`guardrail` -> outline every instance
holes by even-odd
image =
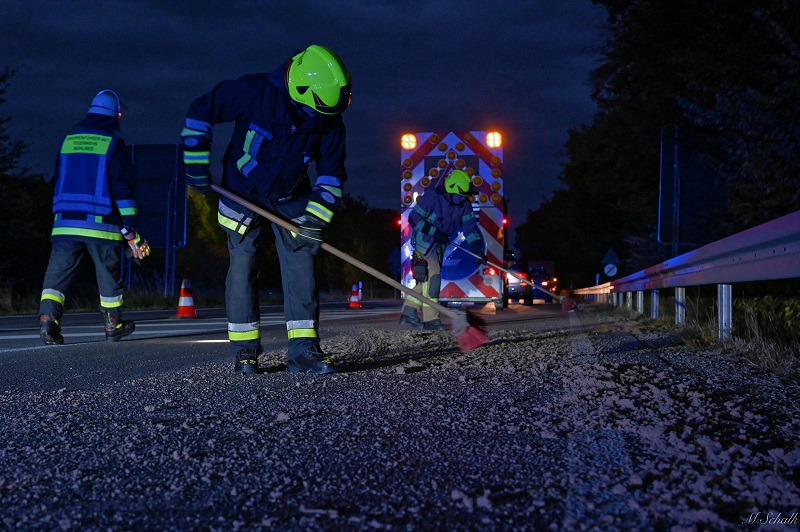
[[[636,295],[636,312],[644,314],[644,291],[650,291],[651,316],[654,320],[659,317],[659,290],[666,288],[674,288],[675,320],[677,324],[685,324],[685,289],[689,286],[717,284],[717,338],[730,338],[732,328],[732,283],[796,278],[800,277],[800,210],[790,214],[701,247],[692,251],[630,275],[600,285],[574,290],[574,294],[584,297],[589,296],[597,300],[620,306],[624,295],[628,309],[633,309],[633,296]]]

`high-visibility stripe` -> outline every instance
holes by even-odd
[[[294,320],[286,322],[288,338],[290,339],[301,338],[318,338],[318,333],[315,324],[315,320]]]
[[[119,298],[106,298],[101,296],[100,300],[100,304],[101,308],[106,309],[111,309],[118,308],[123,306],[123,300],[121,295]]]
[[[210,164],[210,151],[199,151],[195,152],[185,151],[184,152],[183,160],[185,165]]]
[[[429,299],[435,303],[439,302],[439,297],[432,297],[429,293],[429,283],[430,282],[426,281],[421,284],[421,295]],[[430,304],[413,296],[413,293],[407,293],[406,296],[409,301],[416,304],[420,307],[430,307]]]
[[[240,332],[228,331],[228,335],[229,341],[239,341],[260,340],[260,333],[259,329],[254,331]]]
[[[318,338],[318,332],[314,329],[294,329],[287,331],[288,339],[305,338]]]
[[[255,124],[251,123],[242,148],[244,153],[237,162],[237,167],[242,174],[246,176],[258,165],[256,157],[263,141],[272,139],[273,135]]]
[[[241,172],[244,167],[251,161],[252,157],[250,154],[250,149],[254,138],[256,134],[251,128],[247,133],[244,141],[243,148],[244,153],[241,158],[237,161],[236,165],[240,172]]]
[[[222,226],[231,230],[239,234],[244,234],[247,229],[246,219],[245,221],[240,221],[229,218],[218,212],[218,223]]]
[[[260,321],[255,322],[239,323],[228,322],[228,330],[232,332],[247,332],[257,330],[259,330],[260,326]]]
[[[260,340],[260,322],[236,323],[228,322],[228,337],[230,341],[241,341]]]
[[[51,300],[63,305],[65,300],[65,295],[58,291],[51,289],[44,289],[42,292],[41,299],[42,301],[47,300]]]
[[[326,223],[330,223],[332,219],[333,215],[333,211],[318,203],[317,202],[309,201],[305,211],[312,214],[316,217],[322,220]]]
[[[106,240],[119,241],[123,239],[122,235],[118,232],[111,232],[99,230],[86,229],[73,227],[54,227],[51,232],[51,236],[76,236],[94,238]]]

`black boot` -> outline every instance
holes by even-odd
[[[40,315],[40,338],[47,344],[58,345],[64,343],[64,339],[61,333],[60,327],[57,321],[51,316],[46,314]]]
[[[335,373],[336,369],[330,360],[326,359],[325,355],[318,346],[312,346],[305,352],[297,356],[290,358],[287,363],[287,370],[291,373],[297,373],[320,374]]]
[[[245,348],[238,351],[235,356],[234,372],[240,374],[258,374],[259,372],[258,354],[259,354],[258,350]]]
[[[106,340],[114,342],[118,341],[134,332],[135,328],[134,322],[122,320],[121,314],[111,314],[108,312],[104,312],[104,325]]]
[[[418,329],[423,329],[423,324],[419,318],[417,310],[409,306],[404,306],[399,322],[400,324],[411,328]]]

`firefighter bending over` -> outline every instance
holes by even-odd
[[[415,206],[407,219],[412,232],[411,243],[413,248],[411,264],[413,277],[422,295],[438,303],[441,284],[441,270],[445,249],[450,240],[450,235],[459,229],[464,235],[467,246],[474,253],[484,257],[484,245],[470,199],[477,191],[468,174],[462,170],[456,169],[447,176],[443,187],[437,187],[418,197]],[[438,310],[407,293],[400,320],[400,324],[418,329],[435,330],[443,330]],[[422,313],[422,321],[419,317],[420,309]]]
[[[201,193],[210,190],[211,180],[209,169],[213,125],[234,121],[234,130],[222,162],[222,187],[245,199],[294,222],[301,232],[294,234],[272,223],[280,263],[288,344],[288,372],[333,373],[335,369],[320,348],[318,331],[319,301],[315,276],[314,260],[323,239],[323,233],[341,202],[343,186],[347,176],[345,169],[345,129],[341,114],[349,106],[351,95],[351,76],[344,63],[332,50],[312,44],[270,73],[252,74],[221,82],[190,105],[182,133],[188,184]],[[230,262],[226,280],[226,308],[228,323],[229,353],[234,358],[234,371],[238,373],[258,373],[258,356],[263,350],[261,345],[256,253],[269,223],[235,201],[222,197],[218,207],[218,223],[227,234]],[[316,165],[317,179],[311,184],[307,171],[311,162]]]

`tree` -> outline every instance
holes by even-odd
[[[702,203],[720,205],[724,214],[708,238],[717,238],[800,208],[799,81],[800,4],[787,0],[733,0],[726,2],[696,2],[692,0],[593,0],[608,9],[607,40],[599,52],[599,65],[591,74],[592,97],[599,108],[591,124],[570,130],[566,146],[567,158],[560,177],[566,188],[529,217],[518,233],[518,250],[535,249],[554,236],[544,236],[534,225],[555,230],[559,240],[568,242],[584,264],[573,266],[574,285],[593,283],[598,259],[612,246],[630,267],[663,261],[665,251],[653,243],[657,221],[660,129],[675,126],[688,138],[694,139],[705,169]]]
[[[7,127],[11,117],[0,115],[0,207],[0,285],[0,289],[5,295],[1,311],[12,311],[31,305],[31,301],[37,300],[50,252],[49,237],[52,220],[52,185],[47,183],[42,175],[31,173],[27,168],[19,168],[19,160],[27,147],[24,141],[12,138]],[[7,67],[0,74],[0,105],[5,103],[8,86],[15,73]]]

